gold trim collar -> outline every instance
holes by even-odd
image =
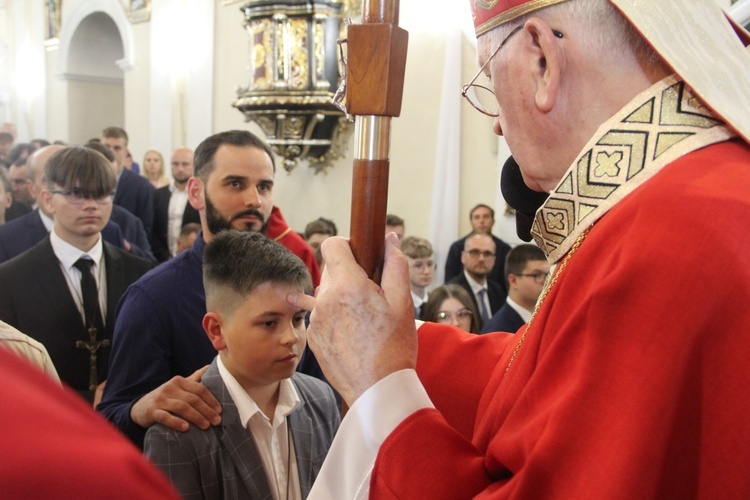
[[[537,211],[531,232],[537,244],[545,253],[552,264],[559,261],[568,251],[579,236],[626,196],[671,162],[684,155],[708,145],[726,140],[737,135],[702,104],[678,76],[674,75],[659,82],[643,92],[599,128],[541,208]]]

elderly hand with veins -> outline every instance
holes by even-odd
[[[336,237],[329,238],[322,244],[322,252],[326,264],[321,281],[314,298],[303,294],[290,294],[286,299],[295,306],[312,311],[307,336],[308,342],[327,378],[342,396],[349,406],[367,389],[386,376],[399,370],[416,367],[417,339],[408,275],[408,263],[399,248],[399,241],[393,232],[386,236],[384,267],[380,286],[373,283],[354,259],[347,239]]]

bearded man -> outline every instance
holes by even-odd
[[[262,140],[247,131],[228,131],[211,136],[202,142],[195,151],[195,173],[187,182],[189,204],[199,212],[202,230],[191,249],[176,256],[142,277],[124,295],[119,307],[112,343],[110,359],[110,374],[99,410],[136,444],[142,447],[147,428],[157,422],[179,430],[187,430],[189,423],[205,429],[210,425],[219,423],[221,409],[216,398],[199,383],[204,368],[217,354],[201,326],[206,310],[202,273],[202,256],[205,245],[215,234],[228,229],[263,232],[271,214],[275,167],[272,152]]]

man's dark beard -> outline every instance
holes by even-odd
[[[206,205],[205,210],[207,225],[209,230],[212,235],[216,235],[223,231],[234,229],[231,224],[231,221],[224,218],[216,209],[206,193],[205,198]],[[264,219],[263,215],[260,211],[253,209],[249,209],[234,215],[240,217],[246,215],[252,215],[258,217],[263,223],[259,232],[264,235],[269,221]],[[247,226],[243,229],[237,230],[249,232],[254,231],[251,227]]]

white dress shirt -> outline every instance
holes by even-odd
[[[177,251],[177,243],[182,227],[182,221],[188,200],[188,196],[186,187],[181,191],[177,189],[173,182],[170,182],[169,187],[171,194],[169,201],[168,210],[167,240],[169,249],[172,256],[175,256]]]
[[[98,291],[100,308],[102,319],[106,324],[107,306],[106,273],[103,255],[103,245],[101,235],[95,245],[89,251],[85,252],[62,240],[53,229],[50,233],[50,242],[64,274],[72,297],[82,317],[84,324],[88,324],[84,311],[81,284],[81,273],[74,265],[79,258],[86,255],[94,262],[91,271],[95,279]]]
[[[276,500],[301,500],[301,491],[294,444],[288,425],[287,416],[296,410],[302,403],[291,379],[285,379],[280,382],[278,401],[272,420],[268,418],[227,369],[219,356],[217,364],[220,375],[237,408],[241,423],[252,435],[265,470],[272,496]]]

